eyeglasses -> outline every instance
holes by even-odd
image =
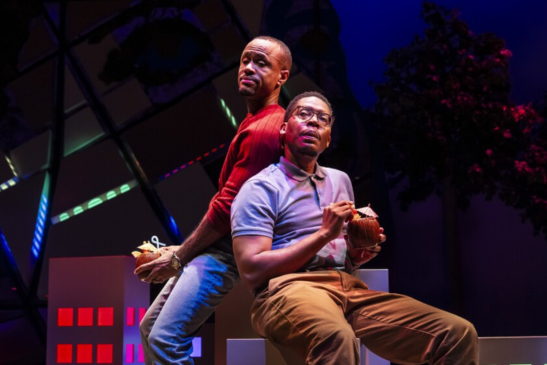
[[[301,106],[297,106],[293,114],[302,122],[306,122],[312,119],[314,115],[317,115],[317,121],[321,127],[330,127],[334,121],[334,116],[326,113],[318,112],[314,111],[313,109]]]

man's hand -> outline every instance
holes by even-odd
[[[160,247],[159,250],[160,254],[169,253],[173,254],[172,253],[177,251],[180,247],[179,245],[169,245],[171,246]]]
[[[360,266],[369,261],[378,255],[381,250],[381,243],[385,242],[386,237],[383,233],[383,228],[380,228],[380,233],[378,238],[378,242],[375,246],[360,248],[354,248],[352,247],[347,235],[344,235],[344,239],[346,240],[348,252],[348,255],[353,264],[357,266]]]
[[[332,203],[323,209],[323,222],[321,227],[318,233],[329,240],[329,241],[338,237],[342,230],[344,223],[348,221],[353,217],[353,213],[351,207],[353,203],[349,201],[343,201]]]
[[[171,266],[171,258],[173,253],[177,250],[179,246],[169,246],[160,248],[162,255],[158,258],[150,262],[144,264],[138,267],[133,273],[138,274],[143,272],[150,271],[150,274],[142,281],[150,283],[159,284],[164,282],[178,273],[178,270],[173,269]]]

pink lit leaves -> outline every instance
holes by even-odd
[[[392,50],[386,58],[385,82],[375,85],[378,102],[374,105],[372,118],[378,130],[387,172],[391,174],[391,185],[404,184],[398,198],[404,210],[411,204],[443,190],[443,180],[449,178],[456,191],[458,204],[462,209],[468,206],[470,196],[483,193],[488,199],[497,196],[507,204],[521,210],[523,219],[528,219],[533,223],[535,232],[542,231],[547,237],[547,191],[546,186],[547,128],[541,115],[530,105],[513,105],[509,100],[510,83],[508,69],[511,51],[506,48],[503,40],[491,33],[474,35],[454,11],[450,12],[430,2],[424,2],[422,15],[428,26],[422,38],[416,36],[413,42],[406,47]]]

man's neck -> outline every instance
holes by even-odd
[[[277,105],[278,101],[279,93],[274,93],[263,99],[257,99],[255,100],[247,98],[246,103],[247,101],[247,105],[248,113],[253,114],[253,115],[265,107],[271,105]]]
[[[300,168],[302,170],[310,174],[314,174],[317,160],[318,159],[310,156],[301,155],[297,158],[293,155],[290,153],[285,153],[285,158],[293,164]]]

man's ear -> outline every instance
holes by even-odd
[[[284,136],[286,133],[287,123],[285,122],[283,122],[280,129],[280,135]]]
[[[285,70],[281,70],[280,75],[280,77],[277,83],[277,86],[282,86],[288,79],[290,72],[291,71],[287,70],[283,69]]]
[[[326,146],[326,148],[328,148],[330,144],[331,140],[331,135],[329,134]]]
[[[284,122],[281,126],[280,131],[279,140],[281,152],[282,156],[283,155],[285,143],[286,128],[286,124],[288,124]]]

